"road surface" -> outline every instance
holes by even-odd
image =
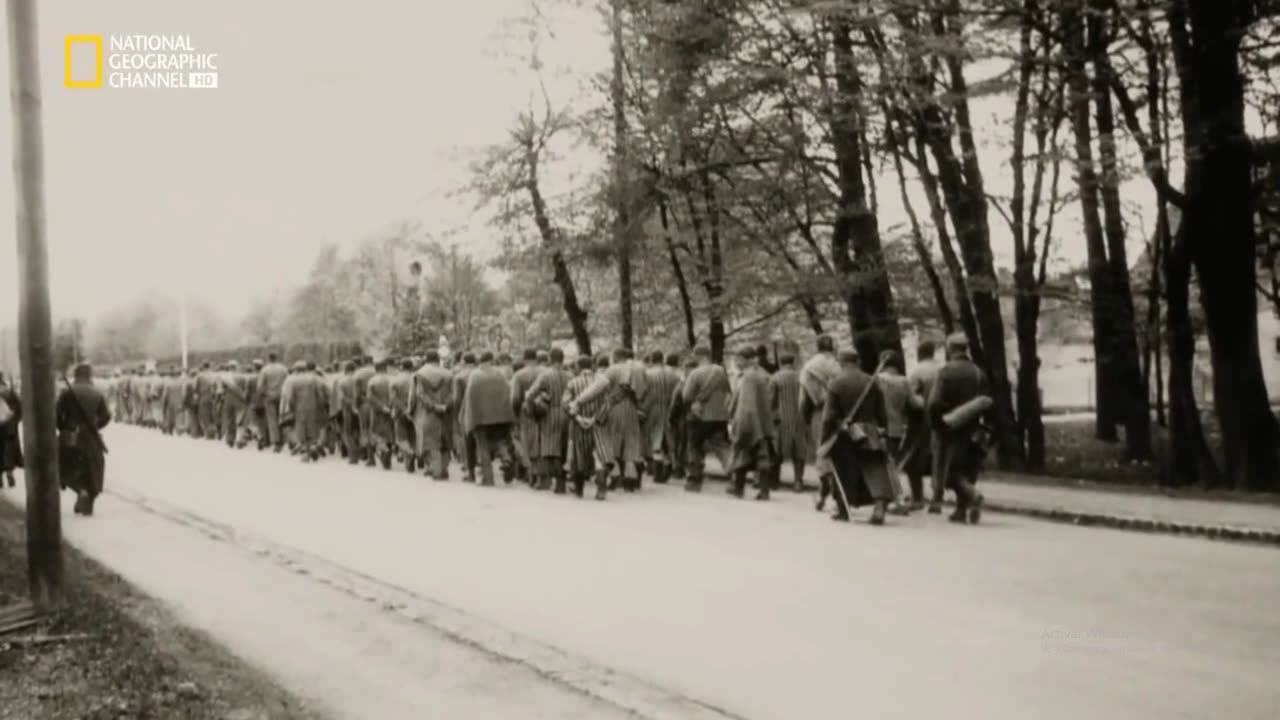
[[[770,503],[734,500],[713,485],[700,496],[667,486],[597,502],[534,492],[520,486],[486,488],[331,462],[317,464],[122,426],[107,431],[109,492],[91,520],[66,515],[68,538],[293,688],[349,717],[412,718],[431,707],[468,717],[621,717],[624,709],[646,717],[730,717],[757,720],[956,717],[1010,718],[1274,718],[1280,697],[1273,670],[1280,666],[1280,552],[1268,548],[1074,527],[990,514],[979,527],[953,526],[939,516],[892,517],[887,527],[833,524],[814,512],[808,499],[783,492]]]

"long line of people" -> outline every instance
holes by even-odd
[[[600,501],[612,490],[638,492],[645,477],[658,484],[681,479],[689,492],[702,491],[708,457],[716,458],[728,476],[728,493],[743,498],[750,482],[759,501],[781,486],[781,467],[791,466],[794,489],[803,493],[805,468],[812,465],[818,474],[817,510],[834,498],[836,520],[849,520],[850,508],[872,506],[870,522],[883,525],[886,513],[941,512],[944,489],[954,490],[957,500],[952,522],[978,523],[983,501],[974,484],[987,447],[982,414],[990,405],[983,373],[970,359],[963,334],[947,338],[947,363],[934,361],[934,343],[922,342],[909,375],[898,353],[884,352],[873,375],[866,373],[855,350],[837,351],[832,337],[819,337],[815,354],[798,368],[795,357],[783,356],[774,370],[755,347],[736,352],[733,373],[713,361],[709,349],[697,346],[689,357],[653,352],[640,361],[625,349],[568,362],[560,348],[526,350],[518,361],[489,351],[376,360],[366,356],[321,367],[312,361],[285,366],[275,354],[244,369],[232,361],[216,369],[207,362],[191,371],[128,369],[100,382],[114,416],[122,422],[244,447],[293,453],[306,463],[332,457],[391,470],[395,465],[445,481],[456,462],[467,482],[495,486],[495,463],[505,483],[521,481],[536,489],[583,496],[590,485]],[[932,495],[925,497],[924,477],[933,477]],[[908,492],[900,488],[900,474],[908,479]]]

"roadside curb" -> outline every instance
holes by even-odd
[[[1267,545],[1280,546],[1280,530],[1273,530],[1222,525],[1208,525],[1111,514],[1074,511],[1061,508],[1048,508],[987,500],[983,506],[983,510],[1087,527],[1103,527],[1121,530]]]
[[[1085,527],[1098,527],[1137,532],[1280,547],[1280,529],[1267,529],[1252,527],[1192,523],[1106,513],[1075,511],[1064,508],[1030,505],[986,499],[983,506],[984,511],[1020,516],[1046,521]],[[724,481],[728,479],[723,474],[708,472],[706,478]],[[817,486],[805,482],[806,491],[817,491]],[[947,506],[954,506],[954,501],[947,501]]]

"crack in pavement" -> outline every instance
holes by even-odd
[[[742,716],[721,707],[665,689],[649,681],[573,655],[551,645],[514,632],[459,609],[308,552],[276,543],[169,503],[131,493],[111,489],[111,495],[151,515],[192,530],[214,541],[229,544],[268,560],[314,582],[377,606],[380,611],[394,614],[497,661],[527,669],[543,679],[581,695],[605,703],[641,720],[748,720]]]

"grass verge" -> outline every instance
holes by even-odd
[[[300,720],[326,717],[318,709],[296,699],[199,632],[183,627],[166,608],[68,546],[66,552],[66,607],[57,617],[44,621],[35,633],[48,636],[87,635],[86,639],[32,646],[14,642],[15,635],[0,638],[0,720],[104,720],[122,718],[145,720]],[[24,598],[26,585],[24,521],[21,511],[0,501],[0,607]]]

